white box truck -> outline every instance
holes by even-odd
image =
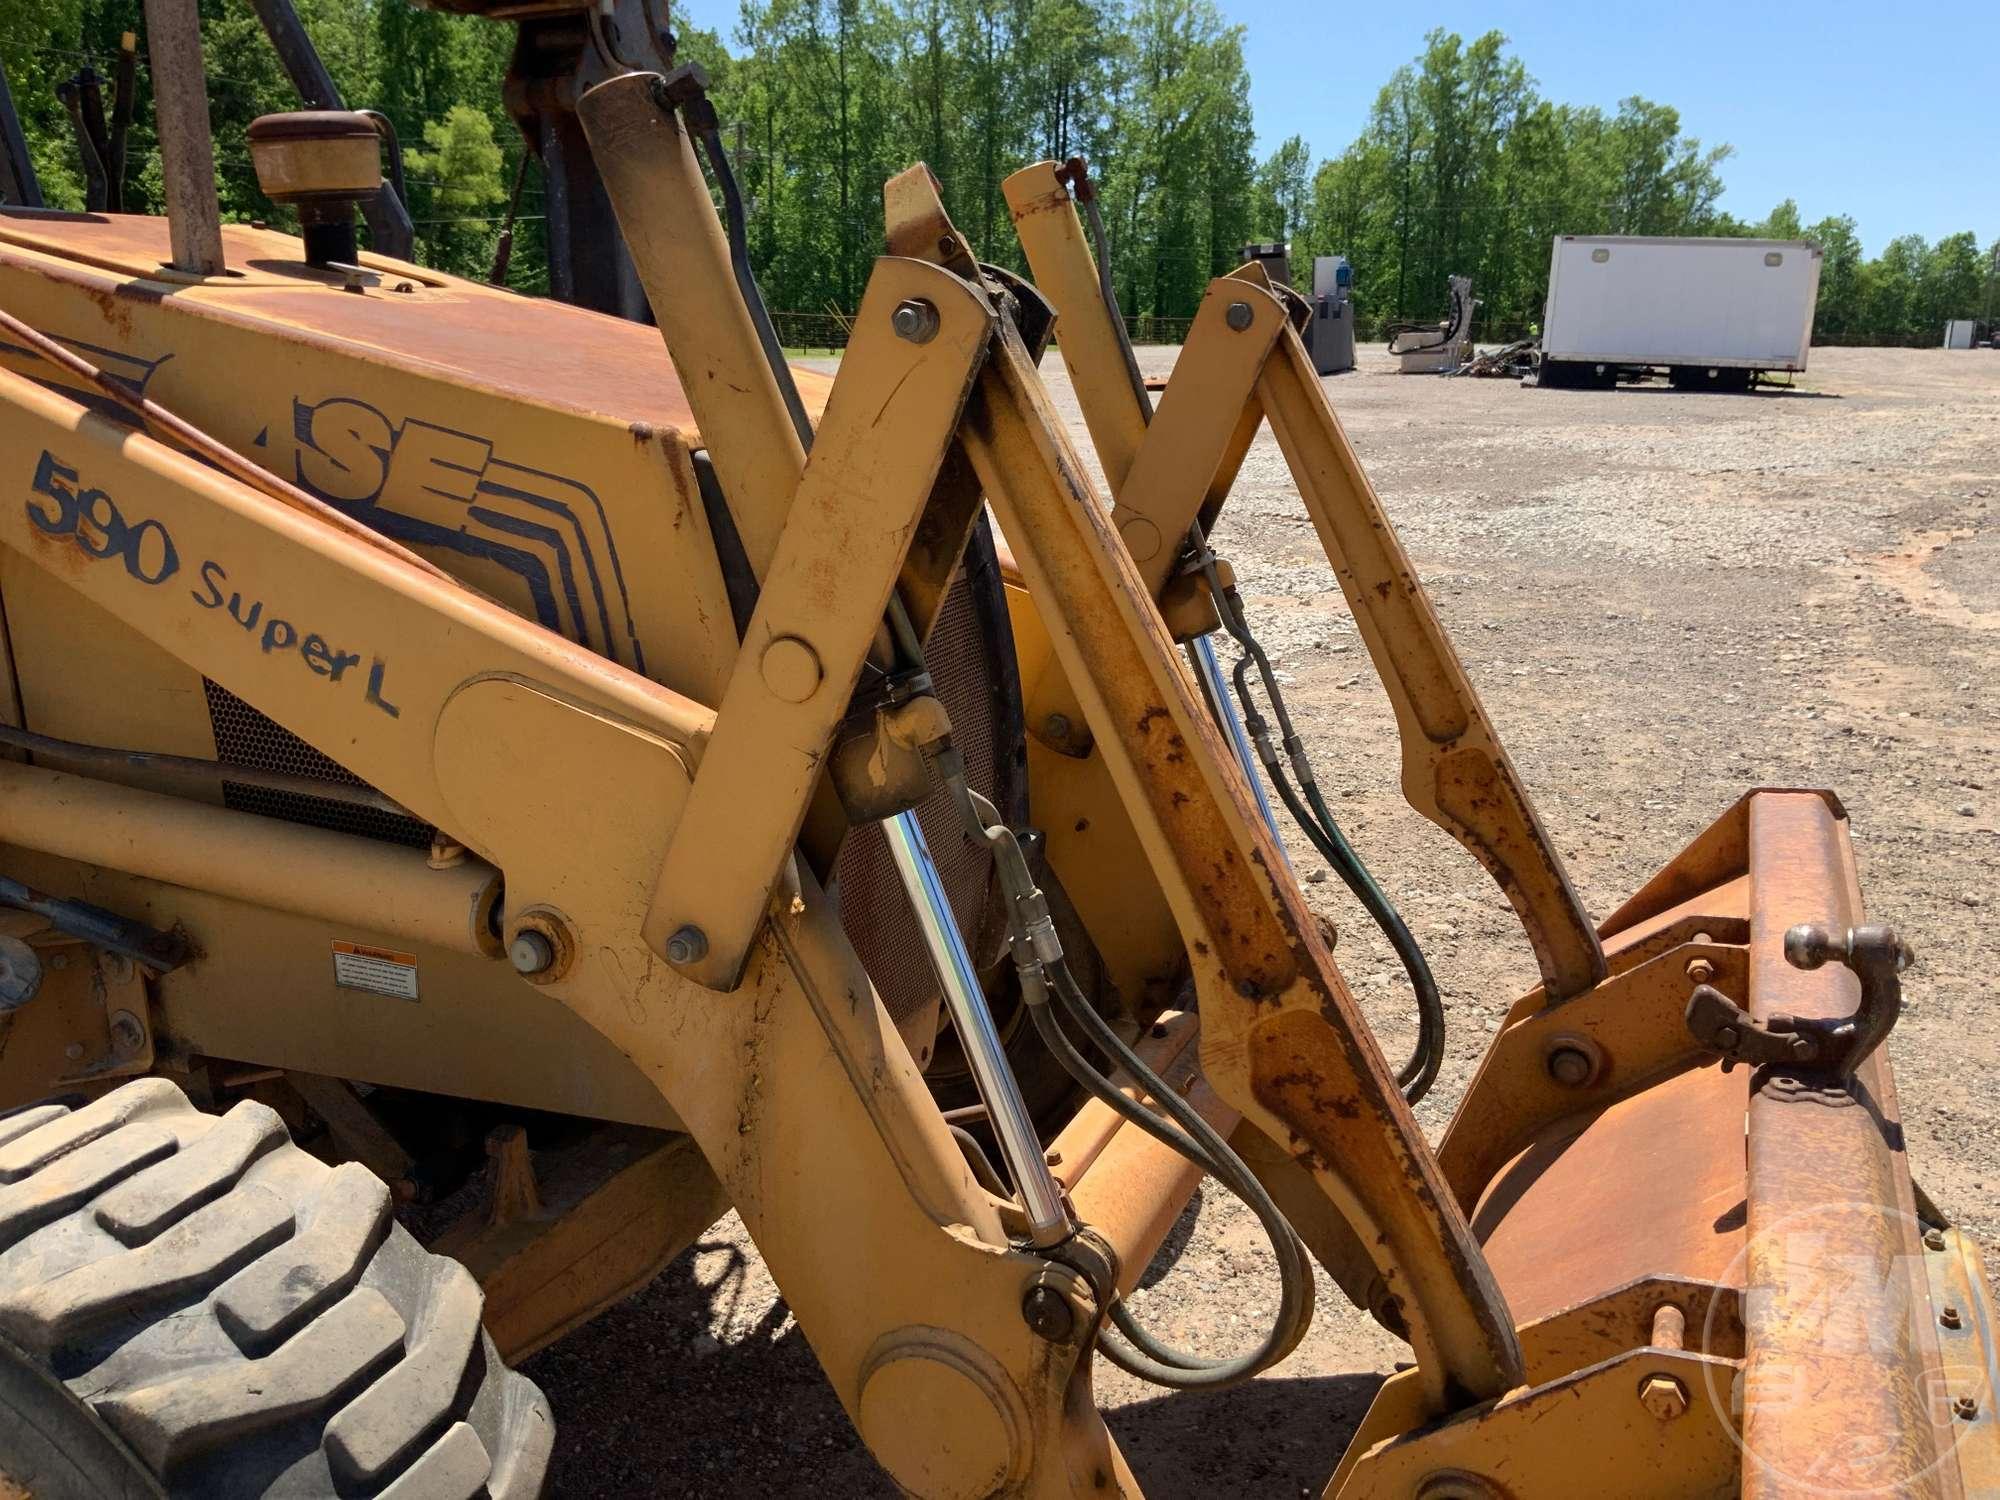
[[[1678,388],[1746,390],[1760,371],[1804,371],[1807,361],[1823,255],[1811,242],[1712,237],[1557,236],[1553,245],[1549,289],[1543,324],[1540,384],[1607,386],[1663,370]]]

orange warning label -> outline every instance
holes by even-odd
[[[419,999],[416,955],[343,941],[331,943],[335,982],[339,986],[412,1001]]]

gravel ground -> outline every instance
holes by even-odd
[[[1847,801],[1871,913],[1896,924],[1922,955],[1893,1046],[1913,1164],[1938,1204],[1981,1237],[1989,1267],[2000,1268],[2000,1107],[1991,1082],[2000,1036],[1988,1022],[2000,861],[2000,528],[2000,353],[1820,349],[1795,390],[1742,396],[1539,391],[1504,382],[1400,378],[1381,354],[1327,385],[1589,907],[1605,914],[1752,785],[1829,785]],[[730,1216],[645,1291],[528,1363],[558,1413],[553,1495],[871,1496],[892,1494],[838,1407],[740,1224]],[[1437,1138],[1507,1005],[1532,981],[1531,956],[1499,892],[1454,842],[1401,803],[1391,714],[1267,429],[1253,450],[1215,540],[1234,563],[1339,819],[1403,909],[1445,989],[1450,1055],[1418,1119]],[[1287,1364],[1245,1388],[1214,1396],[1161,1393],[1098,1363],[1099,1404],[1150,1497],[1316,1494],[1380,1380],[1404,1351],[1322,1281],[1316,1326]],[[1248,1212],[1212,1191],[1197,1198],[1151,1270],[1140,1310],[1163,1334],[1215,1350],[1247,1339],[1274,1303],[1271,1259]],[[1338,957],[1393,1056],[1413,1039],[1408,983],[1335,880],[1305,887],[1342,931]],[[1141,351],[1148,374],[1169,370],[1175,350]],[[1052,357],[1049,379],[1074,420],[1067,382]]]

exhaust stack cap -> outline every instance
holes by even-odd
[[[265,115],[252,122],[247,133],[252,160],[261,190],[275,202],[295,207],[300,217],[308,264],[318,267],[354,262],[358,253],[354,212],[357,205],[381,193],[381,136],[369,116],[351,111],[305,111]]]

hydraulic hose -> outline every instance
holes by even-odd
[[[1440,992],[1425,958],[1403,919],[1339,828],[1325,804],[1266,657],[1244,619],[1240,596],[1230,589],[1227,600],[1212,555],[1198,525],[1190,529],[1189,542],[1207,570],[1211,591],[1226,629],[1245,653],[1234,672],[1238,700],[1264,770],[1297,824],[1354,895],[1390,943],[1411,982],[1418,1006],[1418,1037],[1412,1055],[1396,1076],[1408,1103],[1415,1104],[1429,1091],[1442,1064],[1445,1020]],[[1140,411],[1149,422],[1153,409],[1130,344],[1112,286],[1108,240],[1098,207],[1096,190],[1080,158],[1069,163],[1062,172],[1085,213],[1098,269],[1100,295],[1120,342]],[[1257,714],[1244,672],[1253,657],[1280,725],[1287,755],[1298,778],[1305,805],[1287,781]],[[1439,342],[1440,347],[1458,321],[1459,295],[1454,288],[1452,321]]]
[[[1406,923],[1340,829],[1320,792],[1301,738],[1296,732],[1267,656],[1246,623],[1238,590],[1223,583],[1213,557],[1197,527],[1191,534],[1226,630],[1243,651],[1231,674],[1247,728],[1262,766],[1289,812],[1315,848],[1340,877],[1390,943],[1411,982],[1418,1008],[1418,1036],[1411,1056],[1397,1075],[1407,1102],[1415,1104],[1429,1091],[1441,1066],[1444,1047],[1445,1020],[1441,995],[1429,965]],[[1247,676],[1254,663],[1276,716],[1285,754],[1299,786],[1295,789],[1271,742],[1270,727],[1256,707]]]
[[[1215,1359],[1170,1347],[1143,1329],[1122,1299],[1111,1303],[1111,1329],[1100,1331],[1099,1347],[1114,1364],[1139,1378],[1174,1389],[1216,1388],[1245,1381],[1278,1361],[1293,1348],[1309,1322],[1313,1304],[1313,1276],[1302,1245],[1262,1184],[1215,1130],[1097,1014],[1069,971],[1042,892],[1037,888],[1017,840],[992,803],[966,785],[957,752],[948,747],[936,753],[939,767],[967,825],[990,846],[1008,899],[1009,926],[1023,1000],[1044,1043],[1069,1075],[1094,1097],[1210,1175],[1251,1209],[1266,1231],[1279,1265],[1280,1306],[1266,1334],[1248,1354]],[[1159,1106],[1157,1112],[1124,1093],[1078,1049],[1054,1013],[1057,1006]]]

